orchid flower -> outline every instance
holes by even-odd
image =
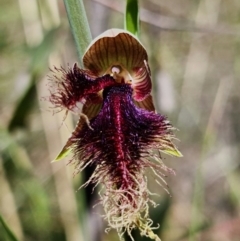
[[[146,168],[150,169],[156,177],[156,182],[162,186],[166,184],[163,178],[168,173],[175,173],[172,169],[168,168],[162,161],[160,152],[180,157],[180,153],[172,141],[175,137],[173,133],[174,129],[165,116],[156,113],[152,99],[151,92],[152,86],[150,69],[148,65],[148,57],[146,51],[138,39],[129,32],[117,29],[109,29],[94,40],[93,40],[83,56],[84,69],[79,68],[77,64],[66,70],[62,68],[55,70],[60,72],[61,77],[53,77],[52,81],[56,83],[55,88],[51,90],[50,100],[56,108],[64,109],[79,113],[79,102],[83,104],[82,110],[78,124],[56,160],[72,152],[73,156],[72,162],[75,166],[76,174],[88,166],[96,168],[90,178],[83,186],[92,183],[96,185],[101,184],[100,199],[105,211],[104,217],[108,222],[109,227],[116,229],[121,239],[126,231],[131,236],[132,229],[138,228],[142,234],[154,240],[160,240],[158,236],[153,232],[152,221],[149,216],[149,204],[155,204],[151,199],[151,193],[147,188]]]

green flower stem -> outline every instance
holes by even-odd
[[[66,9],[73,36],[74,36],[75,43],[76,45],[79,58],[80,66],[83,67],[82,58],[84,54],[92,39],[92,37],[85,10],[84,5],[82,0],[64,0],[64,2]],[[61,160],[68,155],[71,151],[71,150],[67,148],[63,148],[56,158],[51,162],[55,162]]]
[[[83,67],[82,58],[84,54],[92,39],[92,37],[85,10],[83,2],[83,0],[64,0],[69,22],[71,27],[72,34],[73,34],[79,58],[80,66]],[[77,199],[80,200],[81,206],[78,207],[79,212],[79,216],[82,220],[86,220],[87,210],[86,198],[86,194],[83,190],[79,192],[78,193]],[[71,151],[67,149],[63,149],[56,159],[56,160],[60,160],[70,152]],[[81,224],[84,229],[84,221],[82,221]],[[85,229],[84,233],[86,237]]]
[[[138,0],[126,0],[126,4],[125,19],[124,25],[126,30],[127,30],[138,37],[139,37],[139,17],[138,4]]]
[[[82,64],[82,57],[86,50],[92,39],[91,33],[86,14],[83,2],[82,0],[64,0],[65,5],[67,13],[71,28],[73,34],[77,49],[79,58],[81,61],[81,66]]]

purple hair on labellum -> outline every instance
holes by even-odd
[[[73,110],[77,103],[78,102],[83,102],[87,99],[91,99],[93,94],[95,94],[104,88],[111,85],[116,84],[114,80],[110,75],[106,75],[98,78],[89,71],[78,68],[76,63],[73,68],[66,71],[64,68],[55,68],[55,71],[62,73],[62,77],[60,79],[55,75],[53,79],[57,86],[56,91],[51,93],[50,101],[56,108],[59,107],[60,109],[65,108],[69,110]]]
[[[165,150],[167,145],[169,149],[174,148],[171,142],[172,134],[172,127],[164,116],[136,107],[131,96],[133,91],[130,85],[124,84],[117,84],[113,86],[105,88],[103,94],[103,105],[98,115],[90,121],[91,129],[86,125],[75,135],[73,140],[74,158],[77,172],[83,170],[87,165],[91,165],[95,166],[95,170],[92,176],[86,184],[90,183],[103,184],[104,190],[102,197],[102,201],[106,214],[110,226],[116,228],[120,234],[127,230],[130,235],[132,228],[138,227],[144,235],[157,239],[151,231],[151,221],[147,220],[148,212],[149,193],[147,187],[146,178],[144,175],[144,167],[151,167],[160,178],[164,175],[162,171],[174,172],[165,166],[160,160],[160,157],[154,154],[153,149]],[[149,158],[156,158],[160,163],[149,162]]]

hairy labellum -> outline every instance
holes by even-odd
[[[72,140],[76,170],[80,171],[88,165],[95,165],[95,170],[88,183],[90,182],[103,184],[104,188],[102,196],[102,201],[110,227],[116,228],[120,234],[127,230],[129,234],[133,228],[138,227],[144,235],[158,239],[151,230],[148,217],[148,206],[149,198],[144,170],[145,167],[153,168],[154,172],[161,178],[163,175],[162,171],[168,171],[172,172],[172,170],[167,168],[153,152],[154,149],[164,150],[168,148],[170,150],[175,148],[171,142],[172,134],[172,128],[164,116],[138,108],[134,105],[132,97],[132,89],[130,85],[124,84],[105,88],[103,95],[103,105],[101,110],[97,116],[90,121],[91,129],[85,124],[81,131],[74,136]],[[149,158],[157,159],[158,163],[150,162]]]

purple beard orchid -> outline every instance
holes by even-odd
[[[156,182],[162,185],[166,184],[163,178],[166,173],[174,173],[174,171],[163,164],[160,153],[161,152],[175,156],[182,156],[172,142],[174,129],[164,115],[156,114],[151,95],[151,79],[150,72],[147,62],[147,55],[145,49],[135,37],[126,31],[112,29],[107,31],[94,40],[86,52],[83,58],[85,69],[81,69],[75,64],[73,68],[67,70],[55,68],[55,72],[60,72],[61,78],[54,76],[51,81],[56,85],[51,91],[50,100],[54,107],[78,112],[78,102],[83,103],[83,108],[76,128],[56,160],[60,159],[71,151],[73,155],[72,162],[75,166],[76,173],[81,172],[86,166],[93,166],[95,170],[89,180],[83,186],[93,183],[103,185],[100,194],[105,213],[105,218],[108,222],[110,228],[115,228],[121,237],[125,231],[131,236],[131,229],[138,228],[142,234],[155,240],[160,240],[158,236],[153,233],[152,222],[148,215],[149,203],[154,204],[151,198],[151,194],[147,187],[147,180],[144,169],[149,168],[156,176]]]

